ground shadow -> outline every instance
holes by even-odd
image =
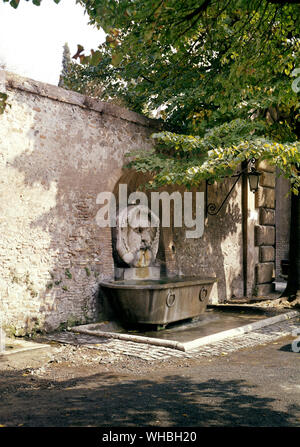
[[[0,380],[1,386],[1,397],[0,420],[3,426],[17,426],[21,424],[32,427],[42,427],[86,426],[94,427],[107,426],[166,426],[170,427],[241,426],[259,427],[272,426],[296,426],[298,405],[293,404],[285,411],[276,410],[275,399],[261,394],[255,385],[251,385],[242,379],[234,380],[209,379],[202,381],[178,375],[171,375],[158,379],[136,379],[104,373],[65,381],[49,381],[29,375],[24,370],[16,372],[4,372]]]
[[[289,352],[292,354],[298,354],[299,356],[299,352],[297,352],[293,351],[292,347],[292,343],[288,343],[290,344],[287,344],[281,347],[280,350],[280,351]]]

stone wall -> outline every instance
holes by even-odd
[[[0,119],[0,312],[3,326],[17,334],[27,333],[38,329],[51,330],[63,324],[82,323],[99,320],[105,316],[105,302],[99,291],[99,280],[113,276],[111,228],[98,228],[95,218],[100,206],[96,204],[97,195],[103,191],[113,191],[123,174],[124,156],[129,150],[152,148],[150,135],[158,126],[157,122],[111,104],[107,104],[76,93],[0,71],[0,90],[8,93],[8,106]],[[217,276],[219,280],[213,291],[211,299],[214,303],[243,295],[241,200],[241,188],[239,184],[227,204],[218,216],[206,217],[204,234],[201,239],[185,239],[185,228],[166,229],[162,235],[166,264],[169,271],[195,276],[204,274]],[[209,187],[209,201],[220,204],[232,183],[230,179],[223,184]]]
[[[260,178],[260,185],[255,198],[256,203],[255,205],[259,213],[259,223],[255,228],[255,244],[259,249],[259,257],[258,262],[256,265],[256,272],[255,281],[256,285],[255,290],[255,295],[260,296],[268,295],[269,293],[274,291],[274,286],[273,281],[275,277],[275,184],[276,180],[275,167],[271,166],[264,161],[263,161],[258,164],[258,170],[263,173]]]
[[[243,248],[242,225],[242,211],[241,207],[242,195],[241,181],[239,182],[234,189],[232,194],[224,206],[217,215],[207,215],[205,219],[204,235],[199,239],[185,239],[186,228],[175,228],[166,240],[170,241],[167,245],[172,248],[169,251],[169,258],[174,260],[174,265],[176,268],[176,272],[185,275],[191,275],[217,276],[218,282],[214,287],[211,296],[211,302],[216,303],[236,298],[243,297]],[[236,179],[226,179],[223,183],[208,185],[207,198],[208,203],[214,203],[218,208],[222,203],[233,183]],[[205,183],[200,186],[199,190],[205,192]]]
[[[284,281],[280,276],[281,272],[281,260],[289,260],[289,242],[290,232],[291,210],[291,198],[289,194],[290,188],[290,184],[288,180],[282,176],[277,178],[276,185],[276,281]]]
[[[0,118],[0,272],[1,313],[3,324],[18,333],[27,332],[40,328],[49,329],[57,327],[62,323],[82,322],[97,318],[102,309],[98,299],[99,279],[112,276],[113,270],[110,228],[99,228],[96,224],[95,217],[99,208],[95,200],[100,191],[111,191],[121,174],[125,154],[129,149],[150,148],[152,144],[149,138],[155,123],[139,115],[116,106],[92,100],[76,93],[2,72],[2,92],[4,85],[9,96],[6,111]]]

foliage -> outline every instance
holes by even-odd
[[[0,115],[4,113],[6,106],[12,107],[11,106],[8,102],[7,104],[8,95],[6,93],[2,92],[0,92]]]
[[[19,6],[20,0],[3,0],[4,3],[9,3],[12,7],[16,9]],[[40,6],[42,1],[43,0],[32,0],[32,3],[37,6]],[[52,0],[57,4],[61,1],[59,0]],[[29,1],[31,0],[27,0],[25,1]]]
[[[278,167],[291,180],[292,190],[296,194],[299,182],[295,165],[299,167],[299,99],[296,91],[292,87],[293,77],[299,63],[300,35],[300,5],[261,1],[216,2],[208,1],[197,2],[193,1],[158,0],[136,1],[80,0],[91,18],[91,23],[102,26],[107,33],[106,42],[88,57],[83,54],[84,49],[79,47],[76,56],[82,62],[80,78],[92,79],[105,86],[103,100],[113,96],[120,97],[128,107],[151,116],[158,107],[163,108],[161,115],[170,129],[177,133],[165,132],[153,135],[157,143],[155,151],[145,154],[138,153],[130,166],[142,171],[151,171],[155,176],[152,187],[172,183],[195,185],[203,178],[221,179],[234,173],[240,162],[250,157],[265,158]]]
[[[253,158],[267,161],[278,168],[290,180],[292,193],[298,194],[300,186],[300,180],[296,166],[300,166],[300,142],[282,144],[258,136],[254,133],[246,139],[242,139],[238,133],[234,134],[235,128],[240,128],[243,124],[239,119],[209,131],[203,138],[176,134],[168,132],[163,132],[152,135],[163,146],[163,150],[157,150],[150,153],[135,153],[135,160],[128,165],[134,166],[137,171],[145,172],[150,170],[154,175],[154,179],[149,184],[155,188],[167,184],[182,184],[189,188],[198,184],[204,179],[210,179],[219,181],[226,177],[233,175],[242,162]],[[233,142],[236,136],[236,144],[216,144],[219,134],[224,131],[224,141]]]
[[[138,170],[151,171],[155,176],[153,186],[173,182],[190,186],[207,177],[219,180],[233,173],[239,163],[249,157],[266,158],[290,178],[293,192],[297,191],[299,183],[296,168],[299,164],[299,98],[296,90],[292,88],[295,73],[300,65],[299,57],[300,39],[300,5],[289,2],[261,0],[214,1],[176,0],[76,0],[84,7],[90,18],[90,23],[103,28],[107,34],[105,42],[89,55],[84,55],[84,48],[79,45],[75,57],[80,63],[73,63],[66,81],[68,88],[84,92],[88,91],[105,100],[117,97],[127,107],[150,116],[157,114],[158,108],[166,126],[173,132],[162,132],[153,136],[157,143],[155,150],[146,154],[139,153],[130,165]]]
[[[65,78],[67,78],[70,70],[70,67],[72,64],[69,46],[68,43],[65,43],[63,47],[63,48],[62,69],[58,85],[61,87],[64,87],[65,85]]]
[[[109,96],[121,96],[126,105],[136,111],[150,114],[163,105],[163,118],[178,132],[204,135],[206,129],[238,117],[247,118],[250,110],[260,108],[264,110],[275,104],[281,104],[282,111],[295,105],[295,96],[291,88],[290,73],[295,66],[299,46],[298,33],[300,12],[299,5],[278,6],[265,1],[212,2],[204,1],[201,6],[195,1],[156,0],[138,1],[79,0],[90,16],[92,23],[103,27],[108,34],[105,43],[89,56],[84,56],[82,46],[76,56],[84,64],[82,74],[91,79],[96,79],[105,86],[104,99]]]

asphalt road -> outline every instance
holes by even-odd
[[[0,426],[12,427],[146,427],[300,427],[300,354],[291,350],[292,337],[285,337],[275,342],[237,351],[225,356],[206,358],[147,362],[137,359],[120,360],[110,365],[79,366],[62,363],[53,366],[48,375],[30,375],[24,365],[29,363],[29,356],[24,363],[11,359],[9,368],[0,361]],[[43,354],[36,352],[31,357],[32,366],[36,367],[43,362]]]

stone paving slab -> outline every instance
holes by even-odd
[[[108,339],[82,334],[76,334],[69,332],[48,335],[46,339],[68,344],[81,345],[102,351],[107,351],[119,355],[132,356],[147,361],[163,360],[174,358],[193,358],[208,357],[226,355],[230,353],[241,349],[250,348],[274,341],[286,336],[294,335],[297,330],[300,334],[300,316],[292,319],[261,328],[249,333],[243,334],[193,349],[188,352],[180,351],[175,349],[128,341],[115,339]]]
[[[176,328],[171,331],[167,330],[163,332],[160,336],[157,332],[153,333],[145,332],[131,333],[131,331],[125,331],[121,326],[112,327],[111,323],[95,323],[77,326],[68,329],[73,333],[106,338],[110,338],[119,340],[151,345],[180,350],[185,352],[223,340],[237,336],[260,329],[263,327],[271,325],[299,316],[299,311],[288,311],[280,310],[274,313],[274,309],[267,309],[268,317],[255,319],[249,315],[245,320],[238,319],[239,315],[233,315],[229,313],[233,308],[221,305],[217,307],[223,308],[216,321],[211,320],[207,321],[207,325],[203,331],[202,322],[194,322]],[[244,311],[249,308],[249,306],[243,308]],[[252,312],[254,307],[251,307]],[[222,313],[225,309],[225,314]]]
[[[21,339],[12,339],[8,337],[7,337],[5,341],[5,349],[0,351],[0,358],[3,357],[9,356],[23,352],[30,351],[38,349],[49,349],[50,346],[47,344],[36,343]]]

